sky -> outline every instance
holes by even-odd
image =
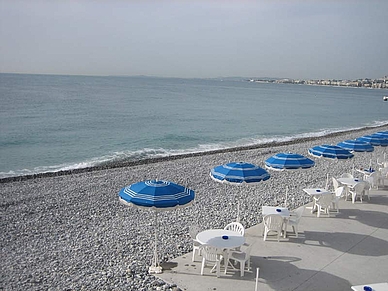
[[[39,0],[0,0],[0,73],[62,74],[68,75],[144,75],[166,77],[204,78],[240,76],[256,78],[267,77],[302,79],[343,79],[378,78],[388,75],[388,0],[382,0],[178,0]]]

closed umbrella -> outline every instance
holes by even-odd
[[[265,162],[265,167],[270,170],[281,171],[291,171],[308,169],[314,167],[315,163],[314,161],[302,155],[294,153],[278,153],[268,158]],[[286,185],[286,192],[285,207],[287,207],[288,188]]]
[[[126,205],[134,206],[146,210],[151,210],[155,212],[155,234],[154,257],[153,262],[149,269],[149,273],[161,273],[162,269],[159,264],[157,252],[157,238],[158,228],[157,213],[160,211],[167,211],[188,206],[193,202],[195,195],[194,191],[173,182],[161,180],[148,180],[136,183],[135,183],[121,189],[119,193],[119,200]]]
[[[220,183],[236,185],[240,185],[257,183],[268,180],[270,178],[270,174],[264,169],[256,165],[248,163],[242,162],[233,162],[227,164],[221,165],[216,167],[211,170],[210,175],[212,179]],[[238,203],[237,216],[237,220],[239,223],[239,200]]]

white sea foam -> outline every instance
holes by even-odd
[[[338,133],[351,130],[357,130],[364,127],[354,127],[352,128],[343,128],[325,129],[314,132],[302,133],[294,135],[286,136],[256,137],[239,139],[238,141],[208,144],[201,144],[196,147],[184,149],[145,148],[141,150],[131,151],[121,151],[99,157],[95,157],[91,159],[77,163],[66,163],[57,165],[36,167],[32,169],[27,169],[5,172],[0,172],[0,178],[4,178],[11,177],[53,172],[65,171],[85,168],[97,166],[104,164],[108,165],[125,161],[134,161],[147,159],[181,155],[195,153],[201,153],[234,148],[260,145],[273,143],[286,142],[313,137],[322,137],[334,133]],[[388,121],[382,122],[383,121],[367,125],[372,128],[388,124]]]

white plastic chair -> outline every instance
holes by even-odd
[[[385,187],[385,182],[388,182],[388,167],[383,167],[385,168],[380,168],[377,175],[378,176],[377,183],[377,188],[381,186]]]
[[[364,195],[365,184],[364,182],[360,182],[356,184],[355,183],[354,187],[349,189],[349,193],[351,194],[352,199],[352,203],[355,203],[357,196],[360,198],[361,203],[362,203],[363,193]]]
[[[225,230],[229,230],[234,231],[240,233],[243,237],[245,233],[245,229],[244,227],[241,223],[237,222],[234,222],[230,223],[224,227]]]
[[[343,195],[343,193],[344,187],[338,187],[335,191],[334,195],[332,197],[332,204],[334,210],[335,208],[338,214],[339,212],[339,201]]]
[[[274,232],[277,233],[277,241],[279,242],[281,234],[283,227],[283,221],[284,223],[283,217],[277,214],[269,214],[265,216],[264,216],[263,220],[264,230],[263,228],[264,234],[264,241],[266,241],[267,237],[267,236],[270,232]]]
[[[330,216],[330,211],[329,211],[332,204],[332,194],[323,194],[325,195],[321,195],[318,199],[316,199],[315,203],[317,207],[317,217],[320,217],[321,212],[322,212],[328,215],[329,218]]]
[[[338,180],[334,177],[332,177],[333,188],[335,192],[336,190],[339,186],[340,184]]]
[[[291,212],[290,213],[290,217],[288,221],[287,226],[292,226],[292,228],[297,239],[298,237],[298,225],[304,211],[304,206],[298,208],[298,209]],[[285,233],[287,230],[288,229],[285,229]]]
[[[222,259],[222,255],[220,255],[217,248],[210,246],[205,246],[203,247],[202,252],[203,253],[201,269],[201,275],[203,275],[205,266],[209,263],[210,263],[214,264],[211,270],[210,269],[211,274],[216,268],[216,276],[220,278],[220,263]]]
[[[370,199],[370,195],[369,195],[371,188],[372,190],[373,179],[372,177],[368,177],[363,183],[364,183],[364,187],[363,196],[367,196],[368,198],[369,201]]]
[[[376,171],[372,173],[365,179],[370,184],[371,188],[378,188],[378,182],[380,174],[380,172],[378,171]]]
[[[239,263],[240,265],[240,273],[241,277],[244,276],[245,267],[247,264],[247,270],[250,271],[250,255],[253,245],[254,244],[250,244],[245,250],[246,251],[232,251],[229,255],[229,259]]]
[[[192,240],[193,244],[193,251],[192,260],[194,263],[195,259],[195,255],[197,251],[198,255],[201,255],[201,251],[203,246],[200,242],[198,242],[196,238],[197,234],[201,231],[201,228],[197,225],[193,225],[189,227],[189,234]]]

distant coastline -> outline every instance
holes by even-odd
[[[285,78],[281,79],[275,78],[260,78],[256,79],[252,78],[247,80],[249,82],[266,83],[289,84],[307,85],[328,86],[350,87],[361,88],[384,89],[388,89],[388,76],[386,76],[376,79],[371,79],[367,78],[352,80],[327,79],[312,79],[308,80],[298,79]]]

